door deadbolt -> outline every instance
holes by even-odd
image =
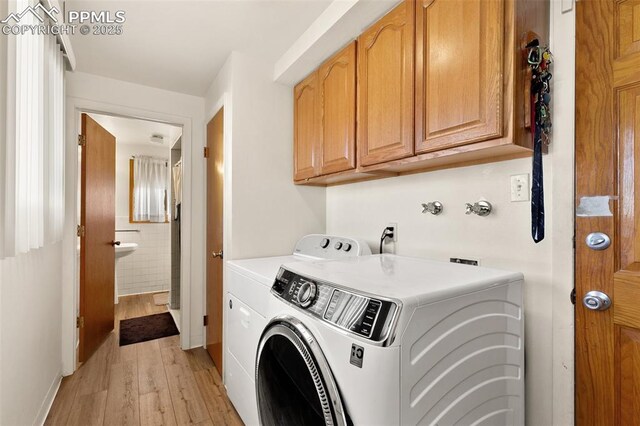
[[[590,248],[594,250],[598,250],[598,251],[607,249],[611,245],[611,241],[610,237],[606,234],[601,232],[595,232],[590,234],[585,238],[586,245]]]
[[[602,292],[598,291],[590,291],[584,296],[583,301],[583,305],[587,308],[592,310],[596,310],[600,311],[608,309],[611,305],[611,300],[608,295]]]

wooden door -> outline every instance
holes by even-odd
[[[356,142],[355,138],[356,126],[356,42],[353,42],[322,65],[319,69],[320,99],[321,129],[320,136],[321,156],[321,174],[329,174],[354,169],[356,165]]]
[[[116,139],[85,113],[81,115],[81,133],[84,143],[81,149],[81,187],[80,250],[80,292],[79,362],[85,362],[106,339],[114,327],[115,257],[114,241],[115,231],[115,165]]]
[[[601,0],[576,2],[576,202],[578,206],[576,222],[576,290],[577,296],[575,332],[576,358],[576,423],[580,425],[640,425],[640,204],[640,21],[637,16],[640,3],[636,0]],[[582,299],[586,293],[595,289],[611,297],[611,307],[606,310],[590,310],[583,305]],[[585,239],[591,232],[603,232],[611,238],[611,247],[598,251],[586,247]],[[587,205],[586,200],[601,206],[600,212]],[[596,196],[601,198],[582,199]]]
[[[503,100],[504,0],[418,0],[416,14],[416,73],[415,140],[417,153],[433,151],[500,137],[502,133]]]
[[[318,72],[314,72],[297,85],[294,90],[294,181],[304,180],[319,175],[320,171],[320,124],[319,101]]]
[[[208,155],[206,159],[207,167],[207,269],[206,312],[207,317],[206,336],[206,347],[218,371],[222,376],[223,342],[223,208],[223,194],[224,182],[223,178],[224,164],[223,135],[223,122],[224,112],[221,108],[207,126],[207,147]]]
[[[357,102],[358,112],[357,132],[359,164],[363,166],[376,164],[413,155],[414,151],[414,56],[415,0],[406,0],[364,32],[358,39],[358,98]]]

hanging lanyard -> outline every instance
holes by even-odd
[[[526,46],[529,50],[528,61],[532,71],[531,84],[531,129],[534,150],[533,157],[531,205],[531,216],[532,238],[537,243],[544,239],[545,231],[544,187],[542,153],[543,144],[548,144],[551,125],[550,106],[550,93],[549,82],[552,76],[548,69],[552,61],[552,55],[547,47],[539,47],[539,40],[535,39]]]

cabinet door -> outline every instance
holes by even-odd
[[[418,0],[416,22],[416,152],[432,151],[495,138],[502,136],[503,111],[502,106],[503,101],[504,11],[504,0]]]
[[[356,94],[356,43],[354,42],[323,64],[319,70],[321,113],[321,174],[327,174],[349,170],[355,168]]]
[[[294,180],[302,180],[319,175],[319,163],[320,129],[319,98],[318,75],[316,71],[297,85],[294,90]]]
[[[358,39],[358,147],[360,166],[372,165],[413,155],[414,147],[414,29],[415,0],[406,0],[364,32]]]

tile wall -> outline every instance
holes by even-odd
[[[139,245],[136,251],[130,255],[119,259],[116,269],[119,296],[151,292],[166,291],[170,290],[171,274],[171,241],[170,224],[129,224],[128,217],[118,216],[116,220],[116,230],[131,229],[139,230],[141,232],[116,232],[116,238],[122,242],[135,242]]]

